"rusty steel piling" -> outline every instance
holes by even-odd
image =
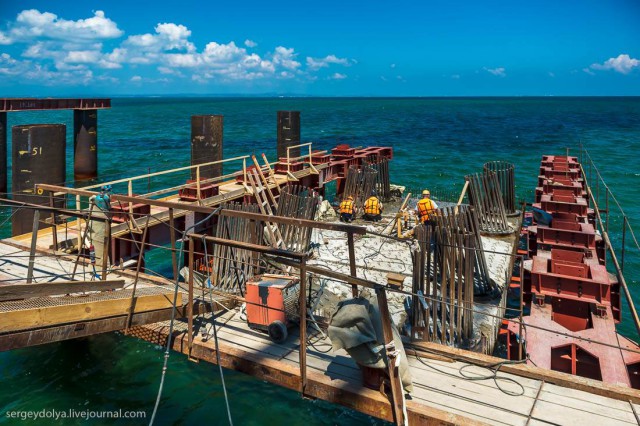
[[[191,165],[194,165],[223,160],[223,115],[193,115],[191,118]],[[192,169],[191,176],[192,179],[209,179],[222,176],[224,166],[220,163],[201,167],[197,177],[197,169]]]
[[[97,110],[93,109],[74,109],[74,179],[79,180],[84,180],[97,178],[98,174],[97,125]]]
[[[277,111],[277,158],[287,158],[287,148],[296,145],[300,144],[301,137],[300,136],[300,111]],[[300,156],[300,147],[289,150],[289,155],[294,158]]]
[[[12,132],[12,189],[14,200],[43,205],[50,205],[49,196],[41,190],[35,191],[34,186],[41,183],[60,184],[65,182],[66,172],[65,152],[66,148],[66,126],[61,124],[13,125]],[[13,214],[12,219],[12,235],[21,235],[31,231],[33,220],[33,211],[28,209],[20,214]]]
[[[7,186],[7,121],[7,112],[0,112],[0,193],[6,193],[8,189]]]

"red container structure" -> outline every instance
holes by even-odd
[[[640,354],[638,344],[617,334],[615,326],[621,319],[620,284],[616,276],[607,272],[603,238],[594,225],[593,210],[589,205],[582,170],[575,157],[543,156],[534,207],[547,213],[551,220],[542,220],[545,216],[532,214],[533,223],[521,234],[527,245],[529,259],[524,261],[523,300],[528,306],[529,313],[523,317],[523,327],[513,321],[505,326],[501,334],[505,340],[507,354],[510,359],[519,359],[521,354],[517,347],[518,341],[524,342],[525,350],[522,354],[537,366],[615,384],[639,388]]]
[[[111,207],[112,221],[115,223],[122,223],[126,222],[131,219],[129,208],[129,204],[127,203],[121,204],[123,203],[115,202],[117,203],[112,203]],[[131,211],[133,220],[144,216],[150,214],[150,205],[143,204],[137,203],[133,203]],[[135,194],[132,196],[136,196]]]
[[[204,199],[212,197],[218,194],[218,187],[211,183],[206,183],[206,179],[201,179],[200,189],[200,193],[198,198],[198,188],[197,181],[189,179],[187,182],[187,186],[179,190],[179,196],[182,201],[196,201],[199,199]]]
[[[247,282],[246,297],[246,309],[248,326],[267,333],[274,342],[281,342],[287,339],[288,333],[287,328],[297,322],[298,314],[299,280],[288,276],[264,274],[253,278]]]

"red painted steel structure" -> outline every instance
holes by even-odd
[[[290,184],[308,188],[324,195],[325,184],[332,181],[337,181],[336,189],[339,195],[344,183],[349,165],[362,166],[365,159],[369,163],[393,158],[393,147],[378,147],[352,148],[347,145],[339,145],[328,154],[324,151],[312,151],[311,158],[311,164],[324,166],[317,168],[318,174],[311,173]],[[136,246],[124,239],[114,238],[112,242],[112,259],[125,260],[137,258],[138,252]],[[170,234],[166,231],[167,227],[159,226],[150,230],[149,237],[152,244],[163,245],[170,243]],[[198,198],[196,180],[187,180],[187,186],[179,190],[178,194],[181,200],[195,202]],[[219,187],[226,182],[207,182],[200,185],[200,199],[212,197],[219,194]],[[290,165],[292,173],[309,167],[309,156],[296,158]],[[274,166],[276,173],[287,173],[287,159],[284,158]],[[120,219],[125,217],[128,206],[124,206],[113,213]],[[244,177],[240,174],[234,180],[238,183],[243,183],[249,187],[250,181],[244,181]],[[252,195],[245,195],[244,201],[249,203],[256,202]],[[143,210],[137,210],[140,206],[134,204],[134,216],[146,212]],[[179,219],[175,226],[179,228],[184,225],[184,219]],[[256,167],[250,165],[247,169],[248,173]],[[273,193],[278,195],[278,188],[272,188]]]
[[[524,261],[525,276],[522,288],[524,299],[530,310],[530,315],[523,317],[524,327],[523,339],[530,362],[540,367],[640,389],[640,345],[617,334],[615,324],[621,321],[620,285],[615,276],[607,272],[604,253],[604,241],[595,228],[594,211],[589,205],[585,184],[577,158],[564,156],[543,156],[536,191],[536,202],[532,205],[551,214],[552,219],[549,225],[536,224],[532,213],[527,216],[534,222],[522,232],[527,243],[529,260]],[[514,346],[520,329],[518,324],[511,323],[500,332],[507,342],[507,354],[511,360],[520,356]]]
[[[105,98],[90,98],[86,99],[76,98],[0,98],[0,112],[11,112],[35,110],[50,110],[73,109],[89,110],[94,109],[107,109],[111,108],[111,99]]]

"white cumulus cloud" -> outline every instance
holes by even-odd
[[[286,48],[282,46],[277,46],[274,52],[272,60],[274,64],[279,65],[290,70],[294,70],[300,67],[301,63],[295,60],[296,54],[293,48]]]
[[[337,64],[346,66],[350,66],[349,60],[345,58],[339,58],[332,54],[327,56],[323,58],[319,58],[307,57],[306,60],[307,68],[310,70],[316,70],[324,67],[328,67],[331,64]]]
[[[71,51],[67,53],[67,54],[64,60],[65,63],[93,63],[99,61],[100,53],[96,51]]]
[[[483,69],[491,74],[495,76],[501,77],[505,77],[506,75],[505,69],[504,67],[490,68],[484,67]]]
[[[103,11],[99,10],[94,12],[94,17],[75,21],[63,19],[52,13],[39,11],[35,9],[21,11],[7,34],[0,38],[7,44],[7,39],[14,43],[27,41],[36,38],[60,40],[89,40],[110,39],[119,37],[124,33],[117,26],[115,22],[106,17]]]
[[[613,70],[620,73],[624,74],[628,74],[634,69],[640,67],[640,60],[632,58],[627,54],[621,54],[614,58],[610,58],[602,64],[596,63],[590,65],[589,69],[600,70]]]
[[[117,81],[140,83],[168,83],[181,79],[204,83],[212,81],[223,83],[244,80],[259,80],[300,79],[304,81],[317,81],[316,71],[335,65],[350,66],[358,63],[355,59],[340,58],[333,54],[322,57],[303,56],[293,48],[277,45],[270,49],[253,50],[259,45],[249,38],[239,42],[210,40],[199,47],[191,41],[192,31],[183,24],[168,22],[157,23],[151,31],[124,35],[124,31],[102,11],[95,11],[84,19],[68,20],[53,13],[31,9],[20,12],[13,21],[9,21],[0,28],[0,45],[12,45],[14,50],[0,55],[0,75],[9,76],[15,81],[30,80],[45,85],[58,83],[76,85],[87,84],[93,80],[106,83]],[[327,74],[327,78],[339,80],[348,76],[337,72]]]

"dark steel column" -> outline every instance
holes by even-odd
[[[223,158],[223,115],[195,115],[191,117],[191,165],[199,164],[222,160]],[[217,177],[221,176],[223,169],[222,164],[207,166],[200,169],[200,178],[205,179]],[[191,173],[192,179],[196,179],[196,171],[194,168]]]
[[[66,173],[65,153],[66,147],[66,126],[61,124],[41,124],[37,125],[30,125],[12,126],[12,185],[13,199],[43,205],[50,205],[49,194],[35,194],[34,185],[38,183],[61,184],[65,183]],[[31,232],[33,223],[33,211],[29,209],[24,209],[12,216],[12,235],[19,235]]]
[[[74,112],[74,180],[81,180],[92,179],[98,176],[97,126],[97,110],[93,109],[89,110],[80,110],[76,109]]]
[[[0,112],[0,193],[7,193],[7,174],[8,172],[7,165],[7,113],[6,112]]]
[[[277,111],[277,151],[278,159],[287,157],[287,147],[300,144],[300,111]],[[290,157],[298,157],[300,154],[300,148],[296,148],[291,150],[290,151]]]

